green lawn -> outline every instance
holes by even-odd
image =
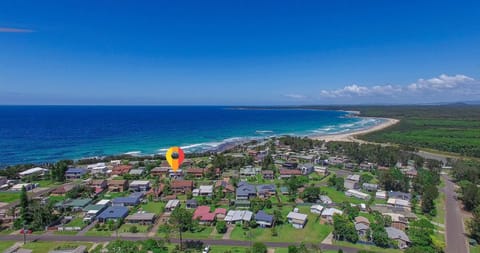
[[[94,228],[92,228],[92,229],[86,232],[85,235],[88,236],[110,236],[115,232],[113,231],[98,231]]]
[[[254,241],[287,242],[320,242],[333,230],[332,226],[318,223],[317,216],[310,213],[310,206],[303,206],[299,208],[299,212],[308,215],[308,221],[304,229],[295,229],[291,224],[287,223],[277,226],[276,228],[278,235],[276,236],[272,236],[271,228],[257,228],[250,230]],[[240,226],[236,226],[232,232],[231,239],[238,240],[249,240],[247,232]],[[289,209],[284,208],[281,213],[288,213]]]
[[[344,192],[338,191],[333,188],[327,187],[321,187],[320,189],[325,192],[327,193],[325,194],[331,198],[333,202],[338,203],[347,202],[355,204],[366,203],[366,201],[350,197],[346,196]]]
[[[194,232],[195,233],[189,232],[185,232],[181,235],[185,238],[192,239],[205,239],[209,238],[213,230],[213,227],[209,226],[201,226],[200,231]],[[177,236],[179,235],[174,235]]]
[[[38,180],[40,181],[35,181],[32,183],[38,183],[39,185],[39,187],[51,187],[61,185],[61,183],[57,182],[53,182],[50,180]]]
[[[67,198],[64,196],[50,196],[48,197],[51,202],[56,203],[62,201],[63,201]]]
[[[13,246],[14,242],[12,241],[0,241],[0,252],[4,252],[4,251],[12,246]]]
[[[399,253],[403,252],[402,250],[398,249],[387,248],[387,249],[374,246],[367,245],[361,244],[354,244],[349,242],[343,241],[336,241],[335,240],[334,245],[350,247],[359,249],[364,250],[381,253]]]
[[[70,246],[75,247],[80,245],[84,245],[87,246],[87,249],[91,247],[93,243],[65,243],[39,242],[32,242],[28,243],[24,246],[21,248],[29,249],[33,250],[33,253],[47,253],[52,250],[53,250],[58,247],[63,246]]]
[[[80,231],[54,231],[53,233],[57,235],[75,235]]]
[[[19,200],[20,196],[20,192],[0,192],[0,202],[4,202],[9,203]]]
[[[480,246],[471,246],[470,249],[470,253],[480,253]]]
[[[82,218],[78,217],[72,220],[64,226],[73,227],[80,227],[82,228],[87,225],[84,223]]]
[[[245,253],[248,248],[244,247],[233,246],[215,245],[213,245],[212,244],[210,253],[223,253],[228,251],[234,253]]]
[[[158,202],[150,201],[146,204],[141,205],[141,209],[144,211],[152,213],[159,214],[163,212],[165,207],[166,203],[162,202]]]
[[[130,232],[129,230],[131,227],[136,226],[138,230],[138,233],[144,233],[148,232],[149,226],[144,225],[128,224],[124,224],[119,228],[119,232],[124,232],[128,233]]]
[[[113,199],[119,197],[124,197],[128,195],[130,193],[126,191],[124,192],[113,192],[105,193],[102,197],[102,198],[109,199]]]
[[[441,224],[445,224],[445,195],[440,189],[443,187],[444,181],[442,177],[442,182],[439,187],[439,196],[435,201],[435,205],[437,213],[437,215],[432,219],[433,221]]]

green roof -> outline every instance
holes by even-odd
[[[96,210],[97,211],[101,210],[106,206],[102,205],[90,205],[86,206],[84,209],[83,207],[83,211],[87,212],[92,210]]]

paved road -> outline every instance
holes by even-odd
[[[54,235],[27,235],[27,241],[70,241],[68,242],[76,241],[87,242],[100,243],[107,242],[115,240],[115,237],[86,236]],[[226,240],[216,240],[204,239],[203,242],[208,245],[216,245],[237,246],[250,247],[250,241]],[[334,250],[336,251],[341,248],[345,253],[354,253],[358,252],[358,249],[347,247],[341,247],[332,245],[324,244],[320,244],[321,250]],[[0,241],[23,241],[23,235],[6,235],[0,237]],[[264,242],[269,247],[287,247],[295,243],[277,242]],[[135,241],[140,240],[144,240],[147,238],[131,237],[125,237],[123,236],[119,239],[126,240]],[[178,239],[169,239],[173,243],[178,243]],[[183,240],[189,240],[188,238]],[[197,240],[196,238],[191,240]]]
[[[461,211],[457,199],[456,201],[455,184],[445,175],[443,175],[446,184],[443,190],[445,194],[446,200],[445,204],[446,206],[446,212],[445,216],[446,220],[446,253],[468,253],[469,249],[465,232]]]

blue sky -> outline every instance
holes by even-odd
[[[0,1],[0,104],[173,104],[238,105],[396,103],[422,103],[480,99],[480,1],[260,1],[178,1],[97,1]]]

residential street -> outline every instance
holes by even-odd
[[[27,235],[27,241],[69,241],[71,242],[76,241],[91,242],[98,243],[112,241],[116,239],[115,237],[84,236],[56,235]],[[237,246],[250,247],[250,241],[224,240],[215,240],[205,239],[207,240],[202,240],[205,244],[210,245],[218,245]],[[324,244],[320,244],[322,250],[337,250],[341,248],[345,253],[354,253],[358,251],[357,249],[348,247],[341,247],[333,245]],[[0,237],[0,241],[23,241],[23,235],[6,235]],[[287,247],[295,243],[279,242],[263,242],[269,247]],[[130,237],[123,237],[122,235],[121,239],[134,241],[147,239],[148,238]],[[178,243],[178,239],[169,239],[173,243]],[[192,240],[198,240],[196,239],[189,239]],[[183,240],[189,240],[188,238]]]
[[[445,194],[446,200],[445,204],[446,206],[446,211],[445,215],[446,221],[446,253],[468,253],[469,249],[467,241],[467,237],[465,235],[465,229],[463,223],[462,216],[459,204],[455,197],[456,196],[455,189],[455,184],[450,180],[448,176],[444,175],[443,176],[445,179],[446,184],[443,190]]]

